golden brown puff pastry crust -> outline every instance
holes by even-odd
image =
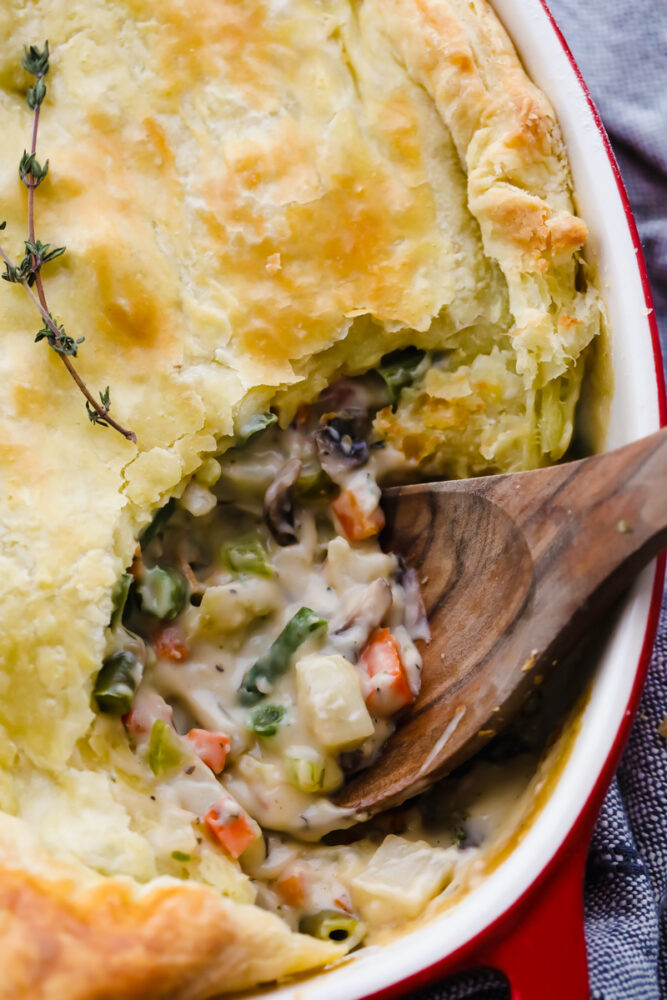
[[[18,860],[11,839],[22,836],[18,825],[2,831],[3,863],[0,867],[0,933],[4,945],[0,954],[0,995],[8,1000],[117,1000],[178,997],[184,1000],[196,1000],[296,972],[332,960],[343,950],[315,939],[293,934],[278,918],[253,906],[234,904],[202,886],[171,883],[140,889],[131,880],[91,879],[46,858],[33,846],[32,857]]]
[[[38,235],[69,250],[46,278],[51,308],[74,336],[85,335],[79,368],[91,388],[111,387],[114,414],[137,433],[137,447],[88,423],[80,398],[52,351],[33,343],[36,319],[20,287],[0,289],[3,349],[0,361],[0,807],[13,818],[3,835],[1,997],[204,997],[325,962],[337,949],[289,933],[276,917],[219,897],[219,888],[151,881],[164,872],[148,836],[103,769],[85,770],[92,682],[102,660],[114,581],[131,559],[137,533],[167,496],[177,492],[205,457],[227,446],[244,415],[282,399],[285,420],[300,396],[313,395],[338,372],[363,370],[392,348],[408,343],[437,348],[469,329],[497,330],[529,395],[567,373],[600,326],[597,297],[574,289],[575,254],[587,237],[584,224],[574,213],[567,161],[551,106],[529,81],[491,9],[481,0],[330,0],[159,0],[6,0],[0,11],[0,203],[8,224],[5,239],[14,254],[25,234],[25,195],[15,171],[31,127],[19,61],[23,45],[49,38],[54,56],[39,141],[52,173],[38,193]],[[227,894],[245,899],[237,866]],[[11,861],[14,841],[35,845]]]

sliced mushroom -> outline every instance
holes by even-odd
[[[365,436],[368,414],[365,410],[331,418],[314,432],[315,441],[321,466],[334,481],[344,472],[363,466],[369,461],[369,448]]]
[[[264,499],[264,518],[275,539],[280,545],[285,546],[295,544],[298,540],[294,525],[294,488],[302,469],[302,462],[296,458],[292,458],[281,468],[271,484],[266,491]]]

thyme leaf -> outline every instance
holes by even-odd
[[[27,96],[27,102],[30,109],[34,110],[42,104],[46,95],[46,85],[42,77],[38,77],[37,81],[33,86],[29,88]]]
[[[48,40],[44,44],[44,49],[40,51],[35,44],[25,48],[24,55],[21,60],[21,64],[28,74],[39,78],[47,75],[50,68],[49,61],[50,57]]]
[[[36,342],[46,339],[53,350],[60,354],[76,358],[79,345],[84,342],[85,338],[81,337],[76,340],[67,334],[64,326],[60,325],[57,328],[57,333],[53,331],[52,326],[46,326],[39,330],[35,338]]]
[[[27,188],[37,188],[45,179],[48,174],[49,168],[49,161],[47,160],[42,166],[36,158],[36,153],[29,153],[24,150],[19,167],[19,175],[21,180]]]
[[[103,410],[102,414],[98,408],[93,408],[90,403],[86,400],[86,407],[89,419],[94,424],[98,424],[102,426],[109,426],[108,414],[111,407],[110,390],[108,385],[105,390],[99,393]]]

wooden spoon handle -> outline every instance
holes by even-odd
[[[530,472],[454,482],[420,484],[385,491],[390,547],[402,553],[418,572],[432,633],[432,643],[424,649],[423,686],[412,710],[384,747],[383,754],[370,770],[360,773],[337,794],[338,805],[368,813],[400,802],[431,784],[474,754],[501,729],[526,698],[596,622],[644,564],[667,544],[667,433],[666,429],[618,450],[576,462]]]
[[[516,476],[502,476],[479,481],[477,492],[503,508],[522,531],[533,561],[535,593],[530,622],[541,627],[546,642],[549,633],[570,622],[567,634],[568,645],[592,623],[628,585],[638,571],[667,544],[667,428],[618,450],[575,462]]]
[[[499,507],[511,520],[525,542],[532,561],[532,595],[520,621],[530,629],[534,647],[540,654],[561,635],[566,646],[571,649],[580,636],[629,584],[639,570],[667,545],[667,427],[617,450],[570,463],[525,473],[407,487],[403,492],[402,503],[414,490],[427,489],[437,504],[437,493],[477,495]],[[512,579],[507,580],[508,593],[512,592]]]

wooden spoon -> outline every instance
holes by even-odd
[[[643,566],[667,544],[667,428],[623,448],[576,462],[524,473],[390,488],[384,492],[388,548],[401,554],[418,572],[432,635],[431,642],[423,647],[423,672],[421,692],[374,765],[351,780],[334,799],[338,805],[367,815],[394,805],[419,792],[473,755],[500,730],[528,695],[592,627]]]

